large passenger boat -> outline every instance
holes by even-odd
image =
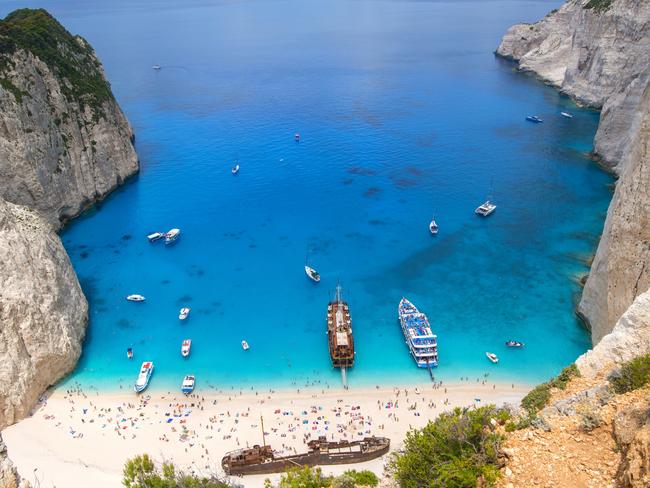
[[[341,299],[341,288],[338,284],[336,291],[336,298],[328,304],[327,319],[327,328],[329,348],[330,355],[333,366],[339,368],[348,368],[353,366],[355,353],[351,322],[351,318],[348,304]]]
[[[403,297],[398,306],[398,316],[406,342],[413,357],[420,368],[428,368],[438,366],[437,336],[432,333],[430,325],[427,316],[419,311],[412,303]]]
[[[344,464],[348,464],[368,461],[379,457],[387,453],[390,447],[390,439],[382,437],[366,437],[361,440],[352,441],[344,440],[338,442],[328,441],[322,436],[308,443],[308,452],[304,453],[285,456],[276,456],[271,446],[265,444],[262,446],[256,445],[250,448],[229,452],[222,458],[222,467],[227,475],[241,475],[279,473],[294,467]]]
[[[137,379],[134,385],[134,391],[138,393],[143,391],[148,385],[154,366],[153,362],[147,361],[142,363],[141,369]]]

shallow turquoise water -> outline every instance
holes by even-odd
[[[104,388],[131,387],[142,359],[155,360],[154,387],[179,386],[184,374],[195,373],[198,389],[259,385],[278,387],[316,382],[339,385],[338,373],[330,368],[325,331],[326,305],[339,279],[351,307],[357,351],[356,366],[349,376],[351,385],[428,381],[427,373],[414,367],[396,321],[396,307],[403,294],[428,314],[439,339],[440,363],[435,376],[447,380],[488,374],[504,381],[535,382],[551,376],[589,347],[588,335],[574,318],[575,276],[587,270],[583,260],[594,250],[608,203],[610,178],[587,159],[599,114],[574,107],[567,99],[491,55],[503,31],[515,21],[537,19],[560,2],[371,2],[367,1],[205,2],[83,2],[66,0],[45,5],[73,32],[83,34],[99,52],[116,95],[135,128],[142,173],[91,212],[66,229],[62,236],[91,305],[91,321],[80,365],[67,381]],[[180,226],[183,238],[172,248],[146,242],[147,232]],[[480,219],[472,213],[492,188],[498,209],[489,219]],[[324,278],[318,286],[308,281],[302,269],[307,253]],[[183,338],[193,338],[192,356],[186,361],[179,354]],[[427,226],[434,211],[441,230],[437,237],[429,236]],[[526,342],[525,350],[507,350],[503,341],[512,338]],[[148,302],[136,305],[123,300],[128,293],[143,293]],[[493,367],[483,355],[486,350],[498,353],[502,362]],[[180,324],[177,309],[192,306],[190,319]],[[534,112],[546,121],[536,126],[523,120]],[[242,166],[235,178],[229,170],[236,158]],[[126,347],[135,347],[135,361],[126,360]],[[563,109],[576,114],[571,121],[558,116]],[[247,353],[239,345],[244,337],[252,346]],[[8,2],[7,11],[26,2]]]

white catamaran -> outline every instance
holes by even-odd
[[[412,303],[403,297],[398,306],[398,316],[406,342],[413,357],[419,368],[428,368],[438,366],[437,336],[432,333],[428,319],[425,314],[420,312]]]

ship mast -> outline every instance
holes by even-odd
[[[260,416],[262,432],[263,442],[263,444],[264,448],[266,446],[265,439],[265,434],[263,420],[263,416]]]

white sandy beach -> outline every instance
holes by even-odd
[[[223,454],[227,451],[263,442],[259,417],[263,417],[267,443],[280,452],[306,451],[306,441],[324,434],[330,439],[357,439],[371,434],[391,438],[391,450],[399,448],[409,427],[421,427],[440,412],[458,406],[517,403],[530,387],[524,385],[496,384],[483,379],[472,379],[452,385],[420,385],[416,394],[414,387],[319,390],[248,391],[233,393],[185,396],[181,394],[150,391],[138,396],[134,393],[112,394],[56,389],[35,409],[32,416],[6,429],[3,434],[11,458],[22,475],[42,488],[92,486],[96,488],[113,488],[121,486],[121,474],[124,461],[138,454],[148,453],[158,461],[167,460],[188,471],[223,474],[220,465]],[[384,459],[348,466],[323,467],[323,472],[336,474],[348,469],[370,469],[381,476]],[[267,476],[238,477],[237,482],[250,487],[262,486],[264,478],[278,479],[279,475]]]

